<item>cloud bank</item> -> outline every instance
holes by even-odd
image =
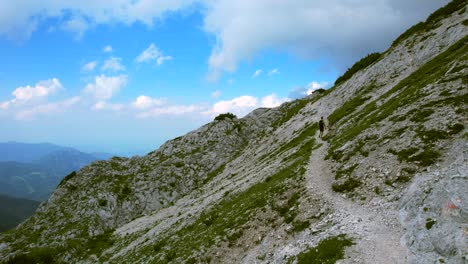
[[[336,0],[294,0],[290,1],[252,0],[118,0],[111,1],[101,0],[90,1],[74,0],[63,1],[57,0],[44,0],[42,1],[0,1],[0,35],[6,36],[12,39],[27,39],[46,18],[55,18],[61,23],[58,27],[73,33],[79,38],[89,29],[96,25],[121,23],[131,25],[136,22],[151,26],[168,15],[188,9],[195,4],[202,9],[201,13],[204,17],[203,27],[206,32],[216,37],[216,42],[208,59],[209,79],[216,80],[225,72],[234,72],[241,61],[248,60],[260,51],[267,49],[288,52],[304,59],[312,60],[326,57],[332,60],[334,66],[344,69],[357,59],[372,51],[380,51],[386,48],[394,38],[411,25],[426,18],[429,13],[449,2],[449,0],[362,0],[358,1]],[[153,60],[160,64],[172,57],[162,55],[153,44],[137,58],[138,62]],[[112,47],[104,47],[104,52],[112,52]]]

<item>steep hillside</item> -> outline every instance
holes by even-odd
[[[119,158],[96,162],[64,178],[47,202],[41,204],[35,215],[15,229],[0,236],[0,257],[8,262],[129,263],[328,263],[344,258],[344,263],[462,263],[467,260],[468,182],[466,116],[468,85],[468,59],[467,0],[456,0],[431,15],[427,21],[412,28],[399,37],[387,51],[362,61],[349,72],[332,88],[272,109],[258,109],[241,119],[227,117],[216,120],[186,135],[167,142],[157,150],[143,157]],[[321,116],[328,117],[329,130],[324,140],[317,138],[317,123]]]
[[[10,161],[0,162],[0,194],[5,194],[11,196],[39,201],[46,200],[57,185],[65,176],[73,171],[77,170],[99,159],[87,153],[81,152],[72,148],[58,147],[58,149],[43,153],[37,150],[36,144],[27,144],[28,147],[33,149],[34,152],[43,156],[37,156],[33,155],[36,159],[27,163],[23,162]],[[14,143],[18,145],[24,148],[24,144]]]
[[[47,199],[51,192],[57,185],[60,180],[60,175],[58,175],[47,168],[38,164],[14,162],[0,162],[0,193],[15,197],[36,200],[38,201]]]
[[[26,219],[31,216],[39,205],[39,202],[25,199],[21,199],[7,196],[3,195],[0,195],[0,233],[13,228]]]

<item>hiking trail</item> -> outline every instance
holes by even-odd
[[[306,182],[308,191],[320,195],[323,199],[329,203],[333,210],[333,218],[337,224],[337,228],[342,232],[353,238],[354,246],[350,247],[346,250],[346,258],[339,263],[407,263],[407,250],[404,246],[400,244],[401,230],[398,218],[398,209],[393,206],[383,209],[378,210],[368,205],[362,205],[349,199],[343,194],[332,191],[333,180],[335,176],[332,172],[328,162],[324,159],[328,148],[328,142],[322,141],[322,146],[314,151],[311,156],[307,167]]]

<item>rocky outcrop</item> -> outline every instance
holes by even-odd
[[[468,45],[466,21],[467,14],[466,1],[456,1],[430,17],[426,23],[402,35],[378,60],[335,87],[283,105],[274,109],[258,109],[241,119],[227,119],[215,121],[183,136],[170,141],[144,157],[118,158],[97,162],[65,178],[47,202],[43,203],[37,213],[15,230],[0,236],[0,255],[4,259],[32,259],[51,258],[57,261],[91,263],[101,262],[116,263],[130,262],[147,263],[278,263],[299,262],[319,251],[324,243],[336,243],[336,259],[342,251],[346,263],[427,263],[434,260],[449,263],[461,263],[466,260],[467,219],[466,210],[466,116]],[[323,142],[317,138],[317,123],[321,116],[328,117],[330,128]]]

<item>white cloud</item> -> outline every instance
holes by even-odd
[[[268,72],[268,76],[270,76],[275,75],[280,73],[278,69],[276,69],[276,68]]]
[[[49,103],[36,106],[29,109],[23,110],[20,111],[15,114],[15,118],[18,120],[30,120],[39,115],[41,115],[52,114],[62,112],[66,109],[78,103],[81,99],[81,98],[77,96],[60,102]]]
[[[207,78],[218,79],[223,72],[231,72],[235,70],[239,62],[251,59],[254,55],[263,50],[270,49],[289,52],[301,58],[312,60],[323,58],[331,59],[332,65],[341,69],[346,69],[352,62],[368,53],[385,49],[393,39],[410,26],[427,17],[430,12],[450,1],[448,0],[378,0],[345,1],[341,0],[287,1],[253,0],[220,0],[218,1],[206,1],[207,8],[204,24],[205,31],[216,35],[217,43],[213,48],[208,62],[210,70]]]
[[[152,107],[159,106],[165,103],[165,99],[159,98],[153,98],[148,96],[142,95],[138,97],[137,97],[135,101],[132,104],[135,108],[140,109],[147,109]]]
[[[83,64],[82,71],[87,72],[92,71],[96,68],[97,64],[97,61],[92,61],[88,63],[84,65]]]
[[[52,79],[40,81],[34,86],[29,85],[16,88],[12,93],[15,98],[11,100],[3,102],[0,102],[0,108],[5,110],[14,105],[19,104],[23,104],[27,102],[41,99],[45,99],[49,96],[58,92],[58,91],[64,89],[58,78],[52,78]]]
[[[0,109],[1,109],[5,110],[9,108],[11,103],[10,101],[8,101],[0,103]]]
[[[112,46],[108,45],[103,48],[103,52],[107,53],[111,53],[113,50]]]
[[[62,29],[71,32],[75,35],[76,39],[81,39],[84,34],[88,29],[89,27],[89,23],[82,17],[77,16],[79,17],[74,17],[68,20],[62,25]]]
[[[309,83],[306,88],[306,95],[308,95],[312,94],[315,90],[327,88],[329,85],[329,83],[327,82],[319,82],[313,81]]]
[[[228,79],[227,82],[227,84],[232,85],[234,82],[234,80],[232,79]]]
[[[92,106],[93,111],[94,110],[108,110],[119,111],[125,108],[125,105],[123,104],[115,104],[109,103],[105,101],[100,101],[96,103]]]
[[[13,95],[15,96],[15,100],[22,101],[28,101],[36,97],[46,97],[57,92],[59,90],[64,88],[57,78],[53,78],[48,80],[38,82],[34,87],[28,85],[24,87],[19,87],[13,91]]]
[[[226,100],[220,101],[214,104],[212,108],[206,113],[213,115],[229,112],[233,113],[241,117],[245,115],[250,112],[256,108],[261,107],[265,107],[269,108],[276,107],[280,105],[285,102],[291,100],[288,98],[279,98],[274,94],[272,94],[259,99],[256,97],[247,95],[241,96],[230,100]]]
[[[295,99],[301,98],[311,94],[316,90],[319,89],[324,89],[328,88],[330,84],[327,82],[322,82],[312,81],[304,87],[298,87],[291,90],[289,96],[290,98]]]
[[[135,61],[139,63],[154,61],[159,65],[163,64],[164,61],[170,60],[173,58],[170,56],[165,56],[159,48],[157,47],[152,43],[151,43],[148,48],[143,51],[140,55],[139,54],[135,60]]]
[[[259,69],[257,70],[253,73],[252,78],[258,77],[262,72],[262,71],[263,70]]]
[[[291,100],[288,98],[278,98],[276,94],[272,94],[262,98],[261,103],[261,107],[273,108],[281,105],[281,104]]]
[[[112,98],[115,94],[119,92],[121,88],[127,84],[127,75],[111,76],[111,77],[101,74],[100,76],[96,76],[94,83],[89,83],[84,89],[85,94],[89,94],[98,100],[106,100]]]
[[[157,60],[156,59],[158,65],[162,65],[164,61],[172,60],[172,57],[170,56],[160,56],[162,57],[158,57]]]
[[[106,60],[101,68],[101,70],[106,71],[115,71],[113,72],[124,71],[126,67],[121,64],[122,59],[117,57],[110,57],[110,58]]]
[[[138,22],[150,26],[155,22],[164,18],[166,14],[176,12],[187,7],[198,0],[123,0],[105,1],[101,0],[93,1],[71,0],[66,1],[50,0],[42,0],[40,1],[0,1],[0,35],[5,35],[12,39],[24,40],[29,38],[32,33],[37,29],[39,24],[46,23],[47,18],[54,18],[62,29],[75,32],[79,38],[90,28],[98,25],[123,23],[129,25]],[[69,16],[71,19],[66,20]]]
[[[220,101],[214,104],[213,108],[213,112],[215,113],[236,112],[244,112],[245,109],[250,109],[253,107],[257,106],[258,100],[257,98],[252,96],[245,95],[233,99],[231,100]]]
[[[162,107],[157,107],[152,109],[148,111],[138,113],[137,116],[139,118],[160,117],[158,116],[176,116],[188,114],[199,113],[205,109],[203,106],[199,105],[172,105],[168,106]]]
[[[208,79],[216,80],[225,71],[231,72],[235,70],[239,62],[251,59],[257,53],[266,49],[290,52],[302,58],[315,60],[321,57],[330,57],[333,61],[332,65],[344,69],[357,59],[370,52],[382,50],[387,47],[393,39],[410,26],[427,17],[429,13],[449,2],[449,0],[372,0],[350,1],[339,0],[291,1],[251,0],[172,0],[137,0],[93,1],[71,0],[67,1],[49,0],[40,1],[0,1],[0,34],[12,39],[25,40],[43,23],[50,23],[48,18],[54,18],[57,27],[74,32],[79,37],[87,30],[98,25],[116,24],[120,23],[130,25],[137,22],[150,26],[171,14],[186,9],[195,4],[203,9],[204,21],[203,29],[216,37],[216,44],[212,49],[208,62],[210,69]]]
[[[211,93],[211,97],[217,99],[215,98],[219,98],[221,96],[222,92],[219,90],[215,90],[215,91]]]

